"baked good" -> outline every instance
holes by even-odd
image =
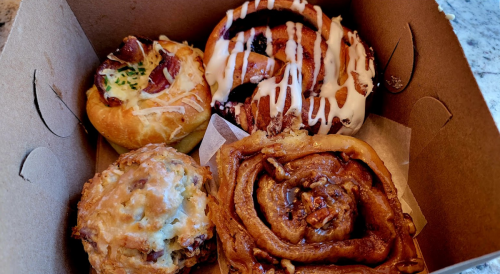
[[[93,87],[87,91],[87,113],[90,120],[97,130],[108,140],[128,149],[135,149],[150,143],[166,143],[182,152],[187,153],[202,140],[211,112],[210,105],[211,95],[209,87],[204,78],[204,70],[202,62],[203,53],[199,50],[184,44],[171,41],[163,35],[160,40],[155,41],[140,37],[128,36],[123,41],[122,45],[99,66],[95,75]]]
[[[247,273],[414,273],[424,270],[424,260],[417,257],[416,249],[411,236],[415,233],[415,227],[409,215],[403,213],[391,175],[373,149],[367,144],[353,137],[338,135],[320,135],[308,136],[307,131],[284,133],[268,138],[263,131],[258,131],[243,139],[222,147],[217,157],[220,181],[218,197],[210,197],[209,206],[230,272]]]
[[[323,14],[321,8],[298,0],[293,1],[285,0],[267,1],[263,0],[248,3],[229,11],[212,32],[206,44],[204,60],[206,68],[206,78],[212,89],[213,95],[211,104],[217,112],[236,123],[249,133],[262,129],[271,135],[287,130],[307,129],[311,134],[322,134],[337,133],[349,135],[355,134],[364,122],[366,98],[371,94],[374,88],[375,67],[373,50],[362,41],[357,32],[341,26],[341,16],[331,19]],[[268,10],[287,11],[304,18],[305,23],[288,21],[284,24],[274,26],[264,25],[267,20],[257,20],[247,31],[237,23],[233,31],[233,24],[244,20],[251,13]],[[237,101],[238,86],[248,83],[258,84],[253,94],[245,99]]]
[[[192,158],[162,144],[149,144],[143,148],[124,154],[104,171],[97,174],[84,185],[81,200],[78,204],[77,226],[73,228],[73,237],[81,239],[85,250],[88,254],[91,265],[99,273],[177,273],[209,258],[215,248],[215,242],[212,238],[213,234],[213,224],[210,220],[207,211],[207,195],[202,190],[203,185],[211,176],[209,170],[196,164]]]

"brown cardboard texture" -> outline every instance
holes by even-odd
[[[5,114],[1,116],[0,142],[3,149],[0,158],[0,171],[3,176],[0,182],[0,264],[3,273],[88,273],[88,263],[79,241],[70,239],[70,230],[76,219],[76,205],[84,182],[94,175],[96,163],[96,148],[98,171],[118,157],[104,142],[95,143],[97,139],[86,120],[85,109],[85,92],[92,84],[92,75],[99,63],[98,56],[103,59],[127,34],[139,34],[154,38],[162,34],[179,41],[186,40],[201,48],[217,22],[224,17],[226,10],[238,7],[243,1],[222,0],[217,2],[196,0],[176,1],[162,1],[110,0],[106,1],[22,0],[11,32],[0,56],[0,84],[3,96],[0,105]],[[386,0],[381,6],[380,1],[359,0],[331,1],[310,1],[320,5],[329,16],[342,15],[347,26],[358,30],[360,34],[374,49],[381,70],[387,68],[384,80],[400,79],[403,86],[390,91],[382,86],[377,92],[374,107],[377,114],[412,128],[408,182],[428,224],[418,236],[418,241],[430,272],[459,263],[444,272],[451,273],[492,257],[488,254],[500,250],[500,167],[500,136],[450,24],[438,10],[435,1]],[[475,262],[462,262],[484,255]],[[85,127],[77,126],[81,120]]]

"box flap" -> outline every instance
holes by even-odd
[[[352,11],[361,34],[371,44],[378,55],[383,55],[393,51],[394,47],[385,41],[393,41],[400,36],[397,30],[408,24],[411,26],[415,51],[415,64],[411,80],[403,92],[395,94],[380,89],[378,112],[384,116],[409,126],[413,125],[412,132],[412,142],[416,140],[417,146],[412,145],[409,179],[409,184],[429,224],[419,236],[418,240],[428,267],[432,271],[492,252],[500,250],[500,217],[500,171],[498,163],[500,156],[500,139],[499,133],[450,24],[434,1],[390,1],[381,6],[375,1],[353,1]],[[423,107],[418,104],[423,97],[432,97],[432,102]],[[444,107],[436,107],[436,102]]]
[[[3,153],[0,157],[0,172],[3,178],[0,182],[0,241],[2,248],[0,252],[0,263],[3,272],[12,273],[88,273],[88,263],[80,242],[69,237],[76,218],[76,205],[84,182],[94,174],[95,145],[89,142],[94,136],[88,135],[83,127],[78,125],[78,119],[85,121],[85,89],[89,86],[93,70],[98,66],[98,59],[67,3],[62,0],[41,1],[35,0],[24,0],[21,4],[11,32],[0,59],[0,88],[2,92],[0,124],[0,141]],[[61,126],[61,134],[56,135],[45,125],[39,113],[35,104],[34,74],[37,70],[37,84],[44,88],[43,93],[38,99],[47,114],[52,116],[55,127]],[[66,120],[58,120],[58,115],[69,115],[70,129],[65,129]],[[62,113],[50,111],[65,108]]]
[[[166,35],[174,41],[187,41],[197,47],[203,49],[210,33],[218,22],[225,16],[228,9],[233,9],[243,4],[245,0],[218,0],[216,5],[211,1],[197,0],[187,1],[171,1],[153,0],[147,1],[125,0],[110,0],[106,1],[92,0],[87,1],[67,0],[94,47],[97,54],[102,59],[115,49],[126,35],[142,35],[151,38],[155,38],[162,34]],[[321,6],[326,13],[337,16],[349,6],[350,0],[329,1],[328,0],[310,2]]]

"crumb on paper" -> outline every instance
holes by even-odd
[[[391,76],[391,80],[386,80],[387,84],[392,87],[396,89],[399,89],[403,87],[403,85],[401,79],[399,77]]]
[[[449,21],[450,19],[450,21],[455,19],[456,16],[453,14],[446,14],[445,18],[446,17]]]

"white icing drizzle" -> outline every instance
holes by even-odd
[[[373,88],[372,78],[374,77],[374,71],[373,62],[369,62],[369,69],[365,70],[366,56],[366,51],[356,32],[348,34],[351,45],[348,50],[350,58],[347,67],[347,73],[348,77],[345,83],[340,87],[337,81],[340,67],[340,57],[343,33],[343,29],[340,23],[341,16],[333,18],[330,27],[330,35],[327,41],[328,47],[324,61],[325,71],[324,83],[321,89],[320,98],[321,96],[320,105],[316,117],[312,119],[313,107],[313,98],[310,99],[310,107],[308,115],[308,125],[313,126],[321,119],[320,129],[318,134],[327,134],[332,126],[331,122],[334,117],[338,117],[344,125],[337,133],[351,135],[356,133],[362,125],[364,119],[365,103],[366,98]],[[339,108],[335,96],[336,92],[343,87],[347,88],[347,98],[342,108]],[[359,85],[364,86],[367,93],[365,96],[356,91],[354,79],[352,72],[358,73]],[[325,111],[326,99],[328,99],[330,106],[330,110],[327,118]]]
[[[313,126],[321,120],[319,134],[327,134],[331,127],[331,122],[334,117],[338,117],[344,125],[338,133],[343,134],[353,134],[358,131],[364,121],[365,99],[373,89],[374,66],[373,60],[369,60],[369,69],[365,68],[367,58],[365,49],[356,32],[348,34],[352,46],[348,47],[350,57],[347,66],[347,79],[341,87],[338,83],[340,64],[340,56],[343,34],[343,28],[341,24],[341,17],[332,18],[330,29],[330,35],[326,42],[328,46],[325,57],[323,61],[325,73],[324,82],[321,88],[318,112],[313,119],[314,97],[309,98],[308,126]],[[285,50],[287,64],[285,66],[283,79],[277,84],[275,76],[260,82],[253,100],[260,104],[260,98],[270,96],[270,117],[276,117],[279,113],[283,113],[286,100],[287,91],[290,87],[291,99],[290,109],[285,115],[290,113],[299,117],[302,107],[302,70],[303,50],[301,43],[303,26],[299,23],[286,22],[288,38]],[[206,79],[211,86],[217,88],[213,96],[211,105],[214,106],[215,101],[226,102],[233,82],[236,54],[243,51],[244,36],[241,31],[238,36],[233,50],[229,53],[229,41],[222,37],[216,42],[213,54],[206,68]],[[314,6],[317,16],[317,25],[318,29],[314,46],[314,70],[313,81],[311,89],[315,86],[321,65],[321,44],[322,12],[320,6]],[[266,52],[270,57],[266,66],[266,72],[273,69],[275,62],[272,55],[272,32],[268,26],[265,33],[267,41]],[[246,74],[251,45],[256,31],[252,28],[245,52],[242,71],[242,83]],[[340,88],[347,88],[347,96],[343,107],[339,109],[335,95]],[[294,10],[302,12],[307,2],[303,0],[294,0],[292,5]],[[367,94],[365,96],[356,91],[353,73],[358,75],[359,84],[364,88]],[[230,28],[232,21],[232,9],[227,14],[226,30]],[[248,5],[243,5],[241,18],[246,16]],[[241,105],[235,105],[235,114],[239,117]],[[271,0],[267,2],[268,9],[272,9],[275,1]],[[328,116],[326,112],[326,99],[330,104]],[[280,88],[280,93],[276,99],[276,88]],[[253,77],[253,82],[262,80]],[[291,75],[291,84],[287,84]],[[259,6],[257,1],[255,7]]]
[[[248,9],[249,2],[247,0],[242,6],[242,8],[240,14],[240,18],[243,19],[245,18],[247,13]]]
[[[241,107],[243,104],[244,103],[239,103],[235,105],[234,106],[235,116],[239,121],[239,117],[241,112]]]
[[[266,38],[266,54],[270,57],[267,62],[266,69],[266,73],[270,71],[274,71],[275,59],[274,61],[273,52],[273,48],[272,41],[273,41],[271,29],[270,30],[269,26],[266,26],[265,36]]]
[[[293,2],[291,8],[294,11],[298,11],[296,12],[302,13],[304,10],[307,3],[307,1],[305,0],[293,0]]]
[[[286,61],[293,62],[295,62],[296,58],[297,44],[295,40],[294,41],[295,29],[295,25],[293,22],[289,21],[286,23],[287,29],[288,39],[286,43],[285,51],[286,55]]]
[[[272,10],[274,6],[274,0],[268,0],[267,4],[267,8],[270,10]]]
[[[268,58],[267,61],[266,67],[266,71],[265,71],[266,73],[274,71],[275,62],[274,58]]]
[[[298,77],[299,77],[299,81],[302,85],[302,72],[303,52],[303,47],[301,43],[302,37],[302,26],[304,26],[300,23],[296,23],[295,26],[296,30],[297,42],[297,66],[299,70]]]
[[[227,19],[225,27],[226,32],[229,29],[232,24],[233,20],[233,10],[231,9],[226,12]]]
[[[315,5],[313,8],[315,9],[317,17],[317,27],[316,38],[314,44],[314,68],[312,85],[311,86],[311,90],[313,90],[316,83],[318,74],[319,74],[321,58],[321,42],[322,38],[321,34],[322,24],[322,14],[323,14],[321,9],[319,6]]]
[[[302,46],[295,41],[294,38],[297,28],[297,40],[301,39],[302,24],[298,23],[286,22],[287,27],[288,39],[285,50],[287,63],[283,78],[277,85],[275,76],[259,83],[257,91],[253,99],[258,100],[263,97],[269,96],[270,102],[270,113],[271,117],[275,117],[284,111],[287,91],[288,87],[290,87],[291,97],[291,103],[289,109],[285,115],[290,114],[300,116],[301,108],[302,105],[301,76],[299,65],[297,59],[301,62],[302,60],[302,56],[298,54]],[[280,88],[280,94],[276,100],[276,88]],[[291,75],[292,81],[291,85],[287,84]]]
[[[236,43],[230,55],[229,52],[229,40],[226,40],[222,37],[217,40],[212,57],[207,65],[205,72],[207,82],[212,86],[217,82],[217,89],[212,98],[211,106],[213,107],[216,101],[222,102],[226,102],[228,98],[233,82],[233,77],[237,53],[243,51],[244,32],[237,33],[238,34]],[[224,74],[221,73],[223,70]]]
[[[243,32],[239,32],[237,35],[237,39],[233,49],[232,52],[232,53],[236,52],[243,52],[244,48],[243,44],[244,42],[244,34]]]
[[[246,45],[246,49],[244,54],[242,71],[241,78],[241,84],[243,84],[247,69],[248,63],[248,58],[251,51],[251,46],[254,39],[255,33],[255,29],[253,28],[251,28],[250,35],[247,41]]]
[[[273,49],[272,42],[273,38],[272,37],[272,33],[268,25],[266,28],[265,36],[266,38],[266,53],[269,57],[273,57]]]

